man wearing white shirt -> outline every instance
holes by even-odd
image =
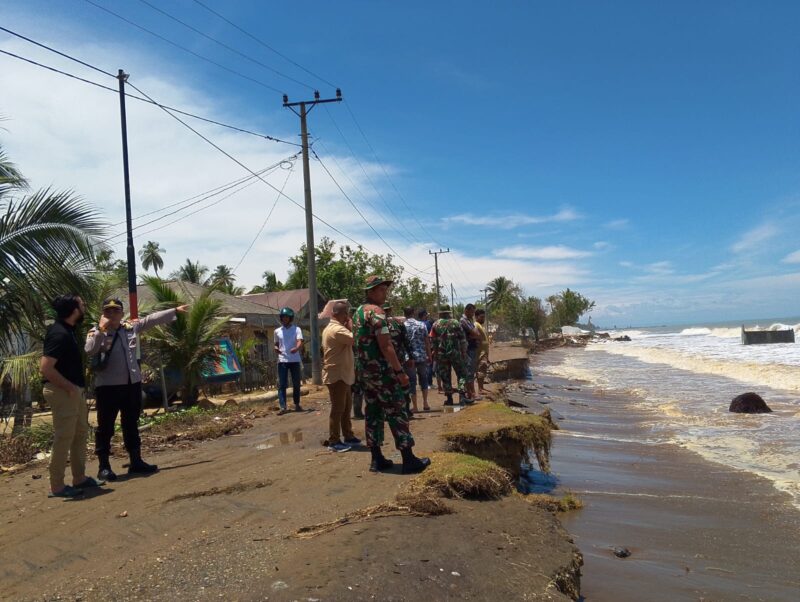
[[[285,307],[280,310],[280,319],[282,326],[275,330],[274,337],[275,350],[278,356],[279,398],[280,410],[279,415],[287,412],[286,394],[288,383],[288,377],[291,372],[292,380],[294,408],[296,412],[302,411],[300,404],[301,372],[301,355],[303,347],[303,334],[299,327],[293,324],[294,312],[291,308]]]

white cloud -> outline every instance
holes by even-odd
[[[746,232],[740,237],[738,241],[731,246],[731,250],[736,253],[741,253],[756,250],[765,242],[777,235],[779,231],[777,227],[770,223],[765,223]]]
[[[649,273],[659,275],[664,275],[673,274],[674,270],[671,262],[667,261],[658,261],[644,266],[644,270]]]
[[[583,217],[572,209],[567,208],[561,210],[555,214],[547,216],[534,216],[522,214],[494,215],[477,215],[469,213],[442,218],[445,225],[455,224],[460,225],[485,226],[497,227],[503,229],[512,229],[521,226],[547,223],[575,221]]]
[[[611,248],[612,246],[609,242],[605,241],[598,241],[594,243],[593,242],[593,247],[598,250],[603,250]]]
[[[604,223],[602,227],[613,230],[622,230],[627,228],[630,224],[630,220],[626,219],[617,219]]]
[[[534,247],[519,245],[494,250],[493,254],[498,257],[518,259],[561,260],[584,258],[592,255],[591,252],[583,251],[560,245],[550,246]]]
[[[789,254],[782,259],[782,263],[793,264],[800,263],[800,249]]]

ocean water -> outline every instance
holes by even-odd
[[[631,342],[606,341],[590,343],[585,349],[572,349],[563,354],[561,363],[546,362],[537,368],[553,375],[582,380],[602,389],[626,393],[637,408],[646,410],[649,417],[647,442],[674,443],[698,453],[710,460],[767,477],[780,489],[792,495],[796,506],[800,507],[800,344],[741,345],[740,323],[719,323],[609,331],[612,336],[629,335]],[[764,398],[774,413],[755,415],[732,414],[727,410],[732,397],[752,390]],[[800,342],[800,318],[743,322],[747,328],[794,328]]]

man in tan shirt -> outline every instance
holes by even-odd
[[[322,338],[323,358],[323,383],[328,386],[331,402],[328,445],[331,451],[340,452],[349,451],[352,445],[358,445],[362,442],[353,433],[351,420],[352,402],[351,386],[355,381],[352,323],[349,317],[349,304],[345,301],[336,301],[333,306],[333,318],[323,332]],[[340,439],[340,435],[344,435],[344,444]]]

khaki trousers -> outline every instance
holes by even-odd
[[[80,393],[72,395],[46,382],[43,389],[44,398],[52,410],[52,419],[54,431],[54,438],[49,468],[51,488],[56,491],[63,488],[66,466],[69,459],[72,476],[75,482],[82,480],[85,475],[85,470],[87,451],[88,421],[88,409],[84,396],[84,390],[80,388]]]
[[[351,420],[352,402],[351,386],[340,380],[332,384],[327,384],[331,401],[331,406],[329,424],[329,444],[333,444],[340,441],[340,434],[346,439],[354,437]]]

